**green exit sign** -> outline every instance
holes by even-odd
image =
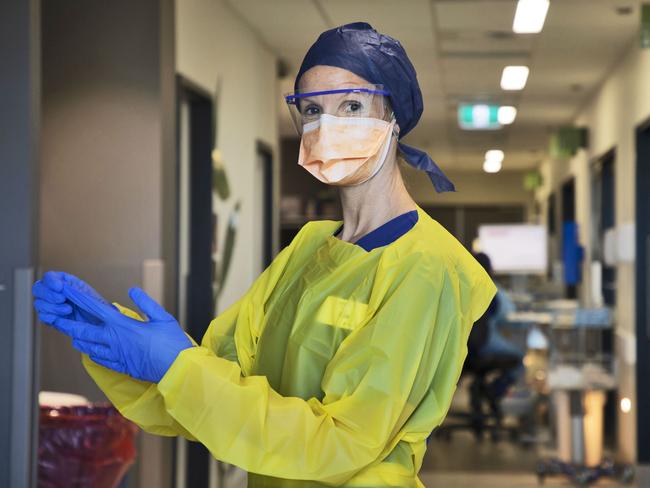
[[[502,128],[498,118],[499,105],[477,104],[459,104],[458,111],[458,122],[461,129],[468,130],[493,130]]]

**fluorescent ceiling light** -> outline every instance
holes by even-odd
[[[483,164],[483,170],[488,173],[496,173],[500,171],[502,167],[502,163],[499,161],[494,160],[490,161],[491,160],[485,160]]]
[[[488,173],[495,173],[500,171],[502,167],[502,162],[504,158],[504,151],[496,149],[492,149],[487,151],[485,155],[485,160],[483,166],[483,170]]]
[[[503,161],[504,157],[504,153],[502,150],[494,149],[492,150],[488,150],[485,155],[485,160],[491,162],[496,162],[500,163]]]
[[[500,106],[498,110],[498,122],[502,125],[508,125],[513,123],[516,117],[517,113],[517,109],[512,106]]]
[[[549,0],[519,0],[517,6],[513,24],[513,31],[516,33],[538,33],[542,31],[549,6]]]
[[[521,90],[525,87],[529,73],[529,68],[526,66],[506,66],[503,71],[501,81],[501,88],[504,90]]]

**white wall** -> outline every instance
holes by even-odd
[[[591,262],[591,248],[588,239],[591,234],[590,201],[590,174],[589,170],[590,156],[586,150],[580,149],[573,159],[567,161],[548,159],[542,162],[539,169],[542,176],[543,185],[536,191],[535,196],[541,210],[538,223],[546,224],[548,210],[547,206],[548,198],[552,192],[556,192],[557,204],[560,205],[561,187],[571,177],[575,178],[576,206],[575,210],[580,242],[585,248],[585,256],[584,263]],[[587,285],[590,281],[590,268],[586,265],[583,269],[583,281],[585,285],[579,288],[579,298],[584,302],[588,303],[590,289]],[[560,259],[559,250],[560,244],[556,241],[551,242],[550,260]],[[560,234],[559,225],[556,236]]]
[[[538,192],[537,197],[542,204],[550,191],[557,188],[569,173],[576,177],[577,218],[581,228],[580,233],[581,242],[588,250],[590,246],[589,212],[590,200],[590,163],[603,155],[612,148],[616,147],[615,176],[615,186],[616,226],[635,221],[635,127],[650,116],[650,50],[641,50],[636,39],[604,82],[574,121],[576,125],[588,127],[590,144],[587,149],[579,152],[570,162],[546,161],[540,169],[547,178],[545,187]],[[619,362],[619,395],[631,398],[635,406],[635,383],[634,354],[628,353],[635,350],[635,301],[634,264],[619,264],[617,268],[616,324],[617,330],[617,355]],[[635,411],[625,415],[619,411],[618,428],[619,453],[623,459],[634,462],[636,455],[636,432]],[[585,280],[584,295],[588,295],[588,280]]]
[[[520,205],[525,207],[529,216],[533,214],[534,193],[525,189],[523,183],[526,171],[503,171],[496,174],[489,174],[482,171],[444,171],[456,187],[457,192],[438,194],[435,190],[428,176],[421,171],[406,167],[403,171],[408,189],[414,199],[421,205]]]
[[[276,58],[260,41],[252,30],[222,0],[184,0],[176,2],[176,60],[177,72],[210,92],[214,92],[218,81],[220,91],[217,106],[217,146],[221,151],[229,179],[232,194],[229,201],[218,205],[220,235],[226,228],[226,217],[238,199],[242,204],[235,250],[229,273],[218,309],[222,310],[241,296],[261,271],[259,249],[253,242],[259,234],[260,216],[255,210],[256,197],[253,193],[256,159],[256,141],[261,140],[273,149],[277,164],[278,147],[276,69]],[[279,179],[276,163],[276,184]]]

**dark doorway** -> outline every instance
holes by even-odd
[[[601,291],[604,303],[609,306],[615,306],[616,276],[616,267],[605,263],[603,246],[606,230],[616,227],[615,214],[615,169],[616,151],[612,149],[594,163],[592,170],[592,230],[592,259],[601,262],[602,270]]]
[[[556,193],[553,192],[549,194],[547,201],[547,226],[549,235],[548,248],[549,263],[555,262],[559,252],[558,248],[559,242],[557,228],[557,206],[556,202],[557,198]],[[547,272],[547,278],[552,281],[553,278],[553,267],[549,264]]]
[[[562,185],[561,194],[561,206],[562,222],[575,222],[576,218],[575,207],[575,178],[572,177]],[[565,294],[567,298],[573,299],[577,298],[577,285],[573,284],[568,284],[566,287]]]
[[[639,464],[650,464],[650,418],[647,414],[650,409],[650,391],[647,387],[647,379],[650,368],[650,119],[636,130],[636,288],[636,342],[637,346],[636,379],[637,404],[636,408],[637,416],[637,460]]]
[[[555,193],[551,193],[548,197],[547,204],[547,224],[549,235],[556,236],[556,213],[557,209],[556,204],[556,197]]]
[[[562,189],[562,221],[564,222],[575,221],[576,216],[575,211],[575,178],[572,177],[564,183],[563,182]]]
[[[616,149],[611,149],[593,163],[591,169],[591,259],[600,263],[602,268],[600,291],[604,306],[615,307],[616,289],[616,267],[605,263],[604,243],[606,231],[616,227],[615,190],[615,173]],[[608,391],[604,411],[604,418],[605,440],[606,445],[614,449],[616,445],[617,421],[618,410],[617,391]],[[614,354],[614,342],[611,334],[605,334],[603,345],[603,351],[608,354]]]
[[[258,140],[257,147],[258,172],[260,172],[261,182],[261,191],[260,200],[261,208],[257,209],[262,217],[262,225],[261,227],[263,234],[261,241],[262,248],[261,252],[262,262],[262,268],[266,268],[271,263],[274,254],[273,249],[273,189],[274,185],[273,174],[273,153],[270,146]]]
[[[212,250],[214,231],[212,204],[212,157],[214,126],[214,108],[211,95],[182,77],[178,77],[177,81],[178,199],[177,211],[178,225],[178,281],[177,285],[180,322],[195,341],[200,342],[212,318],[214,308],[212,286],[213,281]],[[184,449],[184,466],[176,464],[188,487],[208,487],[210,453],[201,443],[189,442],[185,445],[177,444],[180,449]]]

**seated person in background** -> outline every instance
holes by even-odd
[[[504,396],[509,388],[522,376],[524,371],[523,364],[524,352],[500,334],[498,324],[504,320],[509,313],[515,310],[514,303],[496,281],[497,293],[484,316],[487,337],[476,353],[483,362],[493,360],[508,366],[501,369],[498,375],[490,384],[491,395],[498,398]],[[477,253],[475,257],[493,279],[493,272],[490,259],[485,253]]]

